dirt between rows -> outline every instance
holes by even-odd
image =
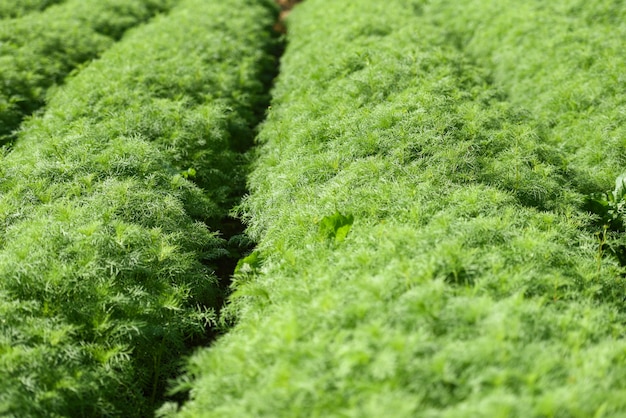
[[[278,20],[274,26],[274,30],[281,33],[286,33],[287,28],[286,27],[285,20],[290,12],[296,5],[303,0],[276,0],[277,4],[280,6],[281,10]]]

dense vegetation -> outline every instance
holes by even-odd
[[[485,0],[307,1],[290,15],[293,0],[0,0],[0,144],[0,219],[0,417],[152,416],[173,417],[605,417],[626,415],[626,67],[626,11],[621,0]],[[271,28],[282,32],[287,14],[289,34],[270,108],[268,95],[281,46]],[[239,234],[233,215],[245,220],[249,237]],[[259,245],[247,255],[250,239]],[[228,269],[237,265],[230,285]]]
[[[578,176],[574,181],[582,192],[589,193],[612,187],[615,178],[623,172],[626,165],[626,91],[623,87],[626,82],[626,58],[623,52],[623,40],[626,36],[626,9],[622,0],[601,0],[589,1],[573,0],[545,3],[534,1],[522,3],[511,0],[488,3],[479,0],[463,1],[463,13],[458,13],[458,5],[442,1],[431,1],[423,13],[446,27],[450,41],[462,47],[473,59],[490,66],[495,82],[505,90],[511,102],[529,111],[543,122],[547,141],[560,149],[567,160],[567,165],[575,168]]]
[[[0,19],[17,17],[22,16],[31,12],[42,10],[51,5],[59,3],[65,0],[0,0]]]
[[[268,118],[260,131],[256,162],[250,177],[251,192],[239,210],[259,244],[257,251],[240,262],[226,320],[235,321],[234,328],[211,348],[194,355],[177,390],[191,390],[191,399],[180,412],[171,404],[161,413],[181,417],[404,417],[513,416],[564,417],[617,416],[626,413],[625,273],[617,258],[605,254],[597,217],[585,210],[589,195],[611,190],[624,165],[624,53],[620,45],[626,22],[620,1],[465,1],[399,0],[395,2],[308,0],[289,16],[289,39]]]
[[[269,33],[276,14],[271,4],[241,0],[228,1],[181,0],[172,12],[134,30],[53,93],[43,114],[31,118],[22,128],[12,150],[5,152],[0,163],[0,398],[0,415],[18,417],[59,416],[148,416],[183,355],[198,341],[203,341],[213,323],[220,290],[214,272],[218,258],[228,256],[228,245],[216,230],[245,185],[243,152],[252,143],[253,129],[267,105],[267,85],[272,77],[274,41]],[[76,30],[99,32],[89,22],[114,22],[105,16],[121,15],[115,6],[100,14],[100,2],[68,1],[61,6],[75,5]],[[125,10],[157,10],[156,1],[124,2]],[[34,64],[53,69],[55,63],[32,56]],[[137,21],[134,12],[125,21],[134,25]],[[66,48],[69,33],[58,42]],[[92,42],[75,34],[81,42]],[[88,19],[88,9],[96,15]]]
[[[17,129],[24,117],[31,114],[45,103],[47,91],[51,86],[62,81],[70,72],[81,64],[96,57],[120,38],[127,29],[147,20],[157,13],[170,9],[179,0],[67,0],[60,4],[52,6],[39,13],[33,13],[13,19],[2,20],[0,24],[0,144],[14,139],[12,132]],[[31,3],[12,0],[13,8],[24,8]]]

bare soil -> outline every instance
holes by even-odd
[[[285,20],[290,12],[296,5],[303,0],[276,0],[277,4],[281,7],[281,11],[278,20],[274,26],[274,30],[281,33],[286,33],[287,29],[285,22]]]

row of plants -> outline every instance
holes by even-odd
[[[22,0],[18,1],[14,0],[0,0],[0,19],[13,18],[22,16],[32,12],[40,11],[54,4],[60,3],[65,0]]]
[[[530,111],[543,122],[547,139],[552,145],[561,149],[567,159],[566,163],[577,171],[578,177],[573,180],[584,194],[613,188],[614,180],[624,172],[626,127],[626,92],[622,87],[626,81],[626,56],[623,51],[623,39],[626,35],[626,9],[620,0],[563,0],[547,3],[539,1],[526,2],[522,5],[515,1],[491,2],[473,0],[463,2],[464,13],[460,14],[456,8],[443,1],[430,3],[425,13],[448,27],[449,35],[478,61],[493,68],[493,80],[507,92],[512,102]]]
[[[245,150],[252,142],[254,127],[267,106],[267,85],[273,77],[275,40],[269,34],[277,12],[270,1],[233,0],[229,1],[183,0],[170,12],[133,31],[57,89],[43,113],[26,121],[12,150],[4,154],[0,162],[0,403],[0,416],[31,417],[149,416],[162,399],[166,381],[177,373],[181,358],[212,333],[222,285],[214,273],[223,257],[230,257],[229,244],[217,229],[245,184]]]
[[[4,144],[13,140],[22,120],[44,105],[49,87],[62,82],[69,73],[100,54],[108,48],[130,28],[146,21],[158,13],[168,11],[179,0],[69,0],[53,5],[39,13],[33,13],[12,19],[2,19],[0,26],[0,144]],[[21,2],[13,1],[12,4],[26,6]]]
[[[597,215],[597,221],[592,227],[597,231],[599,252],[615,256],[626,266],[626,249],[622,235],[626,221],[622,208],[626,202],[622,188],[626,159],[626,92],[622,87],[626,82],[626,56],[623,52],[623,39],[626,35],[626,9],[620,0],[599,0],[591,2],[565,0],[548,3],[537,1],[527,2],[523,5],[510,1],[486,4],[482,1],[468,1],[464,3],[464,13],[460,14],[455,7],[445,2],[430,2],[424,14],[447,26],[448,37],[476,60],[493,68],[493,80],[507,92],[512,103],[530,110],[541,121],[546,141],[563,152],[565,156],[564,164],[572,168],[574,186],[588,197],[587,209]]]
[[[556,134],[592,112],[594,120],[608,114],[617,146],[620,110],[597,102],[593,107],[557,104],[559,85],[549,90],[551,68],[573,76],[569,90],[575,95],[584,79],[597,84],[602,70],[577,65],[588,50],[579,48],[589,34],[586,19],[618,1],[576,2],[576,13],[559,7],[571,2],[550,2],[550,14],[537,12],[542,2],[441,1],[401,0],[395,2],[308,0],[290,14],[288,41],[269,114],[258,136],[259,145],[250,179],[250,194],[238,210],[259,247],[239,263],[225,320],[234,327],[213,346],[194,355],[175,391],[191,391],[191,398],[180,411],[172,403],[161,410],[162,417],[301,417],[616,416],[626,411],[626,354],[623,268],[615,258],[603,258],[593,231],[594,216],[585,210],[586,193],[605,189],[617,173],[619,150],[607,151],[605,142],[584,130]],[[609,11],[604,19],[592,20],[598,45],[615,45]],[[621,76],[612,72],[604,81],[604,92],[619,91]],[[492,60],[479,55],[479,45],[490,42]],[[550,58],[540,59],[545,44]],[[578,159],[579,150],[594,155]],[[522,86],[533,86],[526,97]]]

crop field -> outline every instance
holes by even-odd
[[[200,0],[182,0],[169,12],[133,30],[70,78],[49,97],[44,110],[24,123],[11,149],[6,150],[0,164],[0,320],[0,415],[20,417],[51,416],[148,416],[165,389],[166,380],[176,374],[181,358],[211,330],[222,289],[214,272],[221,259],[231,256],[232,245],[215,230],[245,186],[243,151],[252,143],[252,129],[258,121],[258,105],[267,107],[267,84],[271,81],[273,41],[269,29],[274,22],[274,11],[266,6],[240,1],[239,8]],[[117,2],[126,12],[133,14],[132,2]],[[113,28],[119,15],[112,6],[109,16]],[[153,2],[135,2],[146,10]]]
[[[0,29],[0,144],[11,142],[14,138],[13,132],[18,128],[22,120],[44,105],[48,89],[62,82],[65,77],[84,63],[98,56],[120,38],[126,30],[149,19],[157,13],[169,10],[177,0],[82,0],[17,2],[13,0],[0,1],[0,17],[4,17]],[[32,13],[20,14],[28,10]]]
[[[0,347],[0,417],[357,417],[626,417],[626,4],[621,0],[392,0],[308,0],[301,2],[265,0],[0,0]]]

